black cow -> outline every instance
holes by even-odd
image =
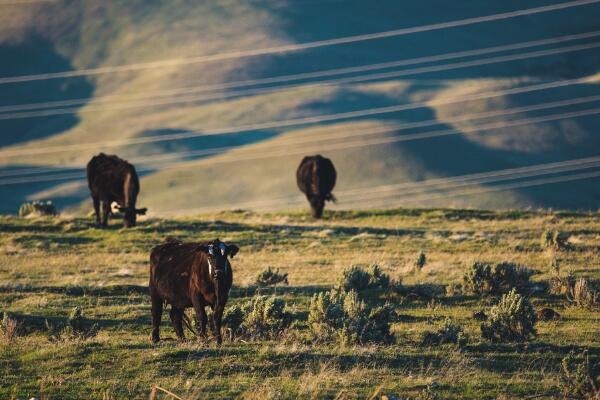
[[[324,206],[326,201],[337,201],[331,192],[335,186],[337,174],[333,164],[331,160],[320,155],[308,156],[304,157],[299,166],[296,173],[297,184],[299,188],[306,196],[312,208],[312,214],[314,218],[321,218]]]
[[[203,243],[186,243],[169,238],[166,242],[153,248],[150,257],[150,278],[149,285],[152,307],[152,342],[160,341],[159,330],[164,303],[171,304],[170,316],[173,327],[179,339],[184,339],[184,335],[182,322],[185,308],[193,307],[197,316],[198,332],[202,338],[206,335],[207,316],[205,310],[206,305],[213,309],[213,330],[218,343],[221,344],[221,322],[223,313],[229,294],[233,279],[233,272],[228,257],[234,257],[240,249],[235,245],[227,245],[218,239]]]
[[[114,155],[108,155],[101,153],[92,158],[87,165],[87,172],[88,184],[93,202],[96,218],[96,223],[106,227],[108,222],[108,217],[111,212],[111,206],[114,201],[118,204],[118,210],[124,214],[124,223],[125,227],[130,227],[135,226],[137,214],[143,215],[147,212],[147,208],[135,209],[137,197],[140,189],[139,180],[134,166]]]

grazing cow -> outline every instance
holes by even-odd
[[[299,188],[306,196],[312,208],[312,216],[315,218],[321,218],[324,206],[326,201],[337,201],[331,192],[335,186],[337,174],[335,169],[331,160],[320,155],[308,156],[304,157],[299,166],[296,173],[297,184]]]
[[[197,318],[197,329],[200,337],[206,337],[207,318],[205,307],[210,306],[213,311],[213,331],[218,343],[222,342],[221,331],[221,324],[223,312],[227,301],[233,278],[232,267],[228,260],[228,256],[234,257],[239,250],[238,246],[225,244],[218,239],[203,243],[186,243],[173,239],[169,239],[165,242],[153,248],[150,257],[150,278],[149,285],[152,308],[152,342],[160,341],[159,331],[164,302],[171,305],[170,316],[173,327],[179,339],[184,339],[184,335],[182,323],[185,308],[193,307]]]
[[[88,184],[93,202],[96,218],[96,223],[102,226],[107,226],[108,221],[108,217],[111,212],[111,206],[113,202],[118,204],[118,210],[124,214],[124,223],[125,227],[133,227],[136,223],[136,215],[145,215],[147,208],[137,209],[135,207],[137,198],[140,188],[139,180],[134,166],[114,155],[108,155],[101,153],[92,158],[87,165],[87,172]]]

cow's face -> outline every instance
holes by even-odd
[[[310,197],[309,201],[311,206],[312,212],[312,216],[315,218],[321,218],[322,216],[325,203],[325,200],[323,196],[315,195],[314,195]]]
[[[136,224],[137,215],[145,215],[147,208],[137,209],[129,207],[120,207],[119,210],[120,211],[124,214],[124,226],[127,228],[135,226]]]
[[[229,245],[217,239],[202,246],[202,250],[207,253],[209,272],[211,279],[220,281],[220,280],[225,278],[230,272],[231,265],[229,264],[228,257],[230,256],[233,258],[240,249],[235,245]]]

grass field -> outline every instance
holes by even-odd
[[[552,277],[552,257],[558,260],[563,271],[572,270],[577,277],[600,278],[600,214],[594,213],[453,210],[447,209],[402,209],[385,211],[326,212],[324,221],[313,222],[305,212],[266,214],[239,211],[176,219],[147,219],[131,230],[123,230],[119,220],[103,231],[92,226],[91,219],[48,218],[30,219],[0,217],[0,308],[21,323],[21,334],[10,341],[4,336],[0,342],[0,398],[90,399],[147,398],[155,384],[185,399],[211,398],[368,398],[375,393],[414,398],[558,398],[561,359],[573,349],[588,349],[592,363],[600,360],[600,311],[571,307],[563,297],[537,293],[530,298],[535,308],[552,307],[562,315],[561,320],[537,323],[538,338],[526,343],[492,343],[484,339],[472,312],[489,309],[496,299],[444,293],[444,286],[461,282],[463,271],[475,260],[519,262],[539,272],[531,278],[540,285]],[[284,297],[298,323],[278,340],[240,340],[217,347],[213,340],[176,342],[166,313],[161,330],[163,340],[157,345],[150,344],[150,304],[147,289],[149,249],[169,235],[186,240],[219,239],[240,245],[240,254],[233,260],[234,286],[229,306],[255,293],[253,282],[257,273],[269,265],[289,274],[289,285],[263,290]],[[405,288],[428,287],[433,296],[389,296],[399,316],[392,326],[396,341],[389,345],[361,345],[315,344],[306,339],[309,298],[316,292],[330,288],[348,265],[378,263],[392,278],[401,280]],[[462,324],[471,341],[464,347],[420,345],[423,332],[437,329],[447,316]],[[64,325],[71,310],[79,305],[88,324],[97,324],[97,334],[85,339],[53,335],[53,328]],[[551,252],[540,247],[540,235],[548,228],[570,233],[570,251]],[[427,263],[420,272],[412,267],[421,249],[427,256]]]

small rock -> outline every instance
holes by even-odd
[[[472,316],[474,319],[484,321],[485,319],[486,321],[488,317],[487,316],[483,310],[479,310],[481,311],[474,312]]]
[[[550,308],[543,308],[537,312],[538,319],[542,321],[548,321],[558,319],[561,317],[559,313],[554,310]]]

